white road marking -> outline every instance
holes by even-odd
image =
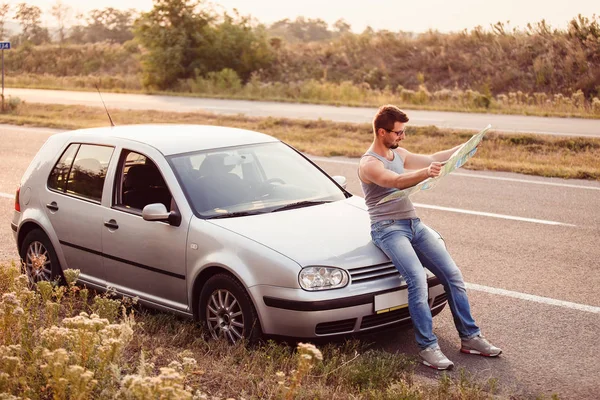
[[[464,177],[485,179],[507,181],[530,184],[537,184],[542,185],[563,187],[581,189],[596,190],[600,190],[600,187],[589,186],[550,182],[546,182],[534,180],[520,179],[515,178],[495,177],[485,175],[461,173],[459,172],[452,172],[451,175]],[[311,160],[315,161],[333,163],[345,165],[350,165],[358,167],[358,161],[339,160],[331,159],[324,157],[314,157],[308,156]]]
[[[505,296],[523,300],[535,302],[543,304],[556,306],[593,313],[600,314],[600,307],[593,306],[565,301],[539,296],[502,289],[486,286],[470,283],[466,283],[467,289],[484,292],[491,294]]]
[[[418,203],[413,203],[415,207],[445,211],[466,214],[483,216],[503,219],[534,223],[550,225],[557,225],[564,226],[575,227],[576,225],[547,220],[543,220],[537,219],[520,217],[508,215],[499,214],[484,212],[468,210],[446,207],[437,206]]]
[[[14,196],[16,195],[12,194],[13,195],[5,193],[0,193],[0,197],[7,198],[15,199],[14,198],[16,197]]]
[[[568,184],[551,182],[546,182],[530,180],[522,179],[511,178],[501,177],[495,177],[483,175],[453,172],[452,175],[465,177],[486,179],[506,181],[522,183],[543,185],[563,187],[572,188],[594,190],[600,190],[600,187],[587,186],[581,185]]]

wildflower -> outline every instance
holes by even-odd
[[[80,273],[80,270],[68,269],[67,269],[63,271],[63,274],[68,285],[70,286],[74,285],[79,277]]]
[[[283,371],[279,371],[275,374],[277,378],[277,381],[278,385],[284,385],[285,381],[285,373],[281,372]]]
[[[183,368],[182,364],[177,361],[171,361],[168,366],[168,367],[180,372],[184,369]]]
[[[299,350],[312,355],[315,358],[319,360],[323,360],[323,357],[321,351],[312,344],[308,343],[300,343],[299,342],[298,347]]]
[[[7,293],[3,294],[2,299],[3,303],[11,305],[18,306],[20,305],[20,303],[15,293],[13,292],[9,292],[11,293]]]
[[[197,364],[196,360],[193,358],[187,357],[183,357],[182,362],[183,370],[185,373],[189,373],[196,368]]]
[[[23,274],[21,274],[14,279],[14,281],[16,284],[18,286],[22,288],[27,288],[28,282],[29,282],[27,276]]]

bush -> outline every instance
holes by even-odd
[[[16,112],[22,103],[22,100],[18,97],[7,96],[9,97],[5,99],[4,100],[4,108],[2,111],[5,113],[11,113]]]
[[[594,97],[592,101],[592,108],[593,112],[600,115],[600,100],[598,97]]]

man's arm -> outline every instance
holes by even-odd
[[[402,149],[402,155],[404,159],[404,164],[406,169],[414,170],[424,168],[435,162],[441,163],[448,160],[453,153],[463,145],[461,144],[450,149],[437,152],[429,155],[419,154],[412,153],[405,149]]]
[[[441,170],[441,163],[437,162],[433,162],[426,167],[415,171],[399,174],[385,168],[382,162],[373,157],[363,157],[359,166],[359,178],[367,184],[374,183],[380,186],[390,188],[405,189],[413,186],[430,177],[434,177],[439,175]]]

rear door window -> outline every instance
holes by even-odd
[[[101,201],[103,188],[109,163],[113,153],[114,147],[97,145],[83,144],[72,144],[58,161],[51,174],[48,181],[49,188],[68,194],[77,196],[97,202]],[[74,158],[72,148],[76,149],[75,150]]]

